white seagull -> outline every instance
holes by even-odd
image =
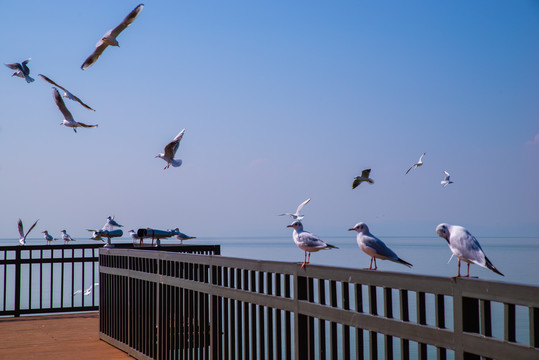
[[[14,76],[20,77],[25,79],[27,83],[31,83],[35,80],[29,76],[30,72],[30,70],[27,65],[27,63],[31,60],[30,58],[20,63],[8,63],[4,65],[6,66],[13,70],[17,71],[11,75]]]
[[[182,242],[179,244],[183,245],[183,242],[184,240],[195,239],[196,237],[189,236],[185,234],[180,232],[178,227],[177,229],[176,227],[175,231],[177,234],[176,233],[176,238],[180,240]]]
[[[297,220],[301,221],[304,217],[305,216],[300,214],[300,213],[302,209],[306,204],[310,202],[311,198],[308,198],[308,199],[301,203],[297,208],[295,213],[283,213],[278,215],[278,216],[282,216],[287,215],[291,217],[295,220]]]
[[[26,233],[24,233],[23,224],[21,219],[19,219],[18,222],[18,229],[20,236],[20,237],[19,241],[21,245],[25,245],[26,243],[26,239],[28,235],[33,229],[37,224],[38,220],[34,223]]]
[[[471,262],[485,268],[489,269],[498,274],[504,276],[491,262],[486,256],[476,238],[465,228],[461,226],[443,223],[436,226],[436,232],[438,236],[443,238],[446,240],[453,255],[458,258],[458,273],[456,277],[461,277],[460,271],[461,261],[467,262],[467,274],[463,277],[469,277],[469,269]]]
[[[62,95],[66,98],[70,98],[68,99],[79,102],[82,106],[90,110],[94,111],[96,111],[86,104],[79,98],[73,94],[63,87],[59,85],[52,80],[46,76],[41,74],[38,74],[38,76],[47,82],[63,90],[64,91],[64,95]]]
[[[133,241],[139,240],[140,241],[140,245],[142,245],[144,237],[139,237],[137,233],[133,230],[129,230],[130,237],[131,237]]]
[[[175,166],[173,167],[178,167],[182,165],[182,159],[173,159],[178,149],[181,140],[184,134],[185,130],[184,128],[170,143],[166,145],[164,149],[164,153],[160,153],[154,157],[164,159],[168,163],[164,170],[170,167],[170,165]]]
[[[387,247],[383,241],[370,233],[368,226],[365,223],[361,222],[348,230],[357,232],[357,241],[359,248],[371,257],[370,267],[365,269],[372,270],[377,270],[376,259],[377,258],[384,260],[388,260],[411,267],[413,265],[398,257],[392,250]],[[374,269],[372,266],[374,260]]]
[[[371,184],[375,183],[374,182],[373,179],[369,178],[369,177],[371,170],[372,169],[364,169],[361,174],[361,176],[357,176],[355,177],[352,185],[353,189],[354,189],[358,186],[363,182],[367,182]]]
[[[95,283],[86,289],[84,290],[84,294],[82,289],[80,289],[74,292],[73,294],[75,297],[75,295],[83,293],[84,296],[87,296],[91,294],[93,288],[99,286],[99,283],[95,282],[97,283]]]
[[[49,234],[47,230],[46,230],[42,232],[44,234],[44,238],[47,242],[48,245],[50,245],[52,241],[56,241],[58,239],[54,238],[53,237],[53,236]]]
[[[139,4],[136,8],[131,11],[123,20],[120,24],[113,29],[109,30],[96,45],[94,52],[87,58],[81,66],[81,69],[84,70],[88,68],[96,62],[107,46],[115,46],[120,47],[116,37],[132,23],[137,17],[142,10],[144,6],[143,4]]]
[[[411,166],[406,172],[405,175],[409,173],[412,169],[422,166],[423,164],[422,160],[426,153],[423,153],[419,159],[419,161]]]
[[[66,230],[63,230],[61,231],[62,235],[62,240],[64,241],[64,245],[66,245],[71,241],[75,241],[70,235],[66,233]]]
[[[454,181],[450,181],[450,174],[446,171],[444,171],[444,180],[441,181],[441,183],[445,188],[448,184],[452,184],[453,182]]]
[[[67,108],[62,98],[57,89],[53,87],[53,96],[56,104],[64,116],[64,120],[59,124],[69,127],[73,128],[73,130],[76,134],[76,127],[93,128],[98,127],[98,125],[88,125],[81,122],[74,121],[73,116]]]
[[[107,220],[105,224],[102,229],[103,230],[113,230],[115,226],[116,227],[123,227],[123,225],[121,225],[114,220],[114,216],[108,216]]]
[[[305,252],[305,256],[304,261],[301,266],[302,268],[310,263],[310,258],[311,252],[316,252],[320,250],[337,248],[337,247],[326,243],[319,238],[315,235],[309,232],[303,230],[303,226],[300,221],[296,220],[291,224],[286,227],[294,228],[293,233],[293,239],[296,245]],[[307,258],[307,252],[309,253]]]

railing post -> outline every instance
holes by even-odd
[[[474,298],[462,297],[462,328],[463,332],[479,333],[480,329],[479,308],[479,300]],[[480,356],[473,354],[464,352],[464,360],[479,360]]]
[[[20,316],[20,311],[21,289],[21,278],[22,274],[21,269],[21,248],[17,248],[15,251],[15,291],[14,314],[15,318]],[[6,271],[6,268],[3,270]]]
[[[301,314],[296,310],[294,317],[294,327],[295,359],[300,360],[306,360],[310,358],[307,333],[308,329],[308,316]],[[295,301],[298,302],[302,300],[307,300],[307,278],[303,276],[295,275],[295,287],[294,294],[296,298]]]
[[[535,348],[539,348],[539,308],[534,307],[530,307],[529,310],[529,316],[530,338],[530,346]]]

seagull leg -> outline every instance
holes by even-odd
[[[374,262],[374,269],[372,270],[377,270],[376,258],[374,257],[373,256]]]
[[[369,268],[363,268],[366,270],[372,270],[372,266],[373,260],[375,258],[371,257],[370,265]]]
[[[453,276],[453,278],[461,277],[460,273],[461,261],[459,258],[458,263],[458,274],[457,276]]]
[[[309,251],[307,263],[309,264],[310,262],[310,258],[311,254]]]
[[[469,271],[470,263],[467,263],[467,274],[463,277],[469,277]]]
[[[304,268],[306,266],[307,262],[307,251],[305,251],[305,254],[304,261],[301,266],[301,268]]]

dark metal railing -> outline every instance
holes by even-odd
[[[309,265],[305,270],[297,264],[166,252],[113,249],[101,249],[100,338],[140,359],[378,359],[410,358],[465,359],[539,359],[539,287],[470,279],[457,279]]]
[[[79,245],[54,245],[0,246],[0,281],[2,293],[0,297],[0,316],[13,316],[17,317],[24,314],[87,311],[98,309],[98,299],[95,295],[93,284],[98,283],[98,250],[101,244],[83,244]],[[84,294],[84,290],[90,288],[90,296]]]

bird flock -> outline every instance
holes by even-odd
[[[438,235],[446,240],[453,255],[458,258],[458,277],[462,276],[460,271],[461,261],[467,262],[468,267],[466,277],[469,277],[469,265],[473,263],[491,270],[501,275],[484,253],[476,238],[461,226],[441,224],[435,229]],[[411,267],[410,263],[400,258],[381,240],[372,234],[365,223],[361,222],[347,230],[357,232],[357,243],[361,250],[371,257],[369,270],[377,270],[376,259],[388,260]],[[322,250],[339,248],[323,241],[315,235],[304,230],[302,222],[305,216],[301,214],[302,209],[311,199],[309,198],[300,204],[294,213],[283,213],[279,216],[290,216],[294,221],[288,227],[293,229],[293,241],[304,253],[303,267],[310,263],[311,253]],[[97,128],[98,124],[90,125],[75,120],[64,102],[63,97],[78,103],[85,108],[91,111],[95,110],[65,88],[44,74],[38,74],[39,78],[52,85],[53,98],[64,119],[60,124],[73,129],[76,134],[78,128]],[[108,46],[120,47],[117,38],[140,14],[145,5],[139,4],[114,28],[106,32],[96,45],[94,50],[81,65],[81,70],[86,70],[96,62]],[[178,167],[182,165],[182,160],[174,158],[185,132],[184,128],[173,140],[164,147],[164,152],[157,154],[154,158],[162,158],[167,164],[164,171],[171,166]],[[19,63],[5,63],[7,67],[15,71],[12,76],[23,78],[29,84],[35,81],[30,75],[29,58]],[[87,230],[93,232],[92,240],[103,240],[101,234],[110,235],[114,228],[123,226],[114,221],[114,217],[109,216],[105,224],[101,230]],[[356,189],[363,181],[374,185],[374,180],[370,177],[371,169],[364,169],[359,176],[354,177],[352,184],[352,189]],[[181,233],[178,228],[163,232],[163,237],[175,236],[181,241],[195,238]],[[25,246],[27,235],[37,225],[37,220],[25,234],[22,222],[19,218],[18,227],[20,236],[19,243]],[[417,161],[406,170],[405,175],[423,166],[424,152]],[[60,236],[65,245],[75,240],[63,229]],[[454,182],[450,180],[450,174],[444,170],[444,176],[441,184],[444,188]],[[42,232],[48,245],[57,240],[45,230]],[[143,238],[133,230],[129,230],[131,238],[142,242]],[[90,288],[85,290],[85,294],[92,292]],[[63,91],[62,97],[58,89]]]

